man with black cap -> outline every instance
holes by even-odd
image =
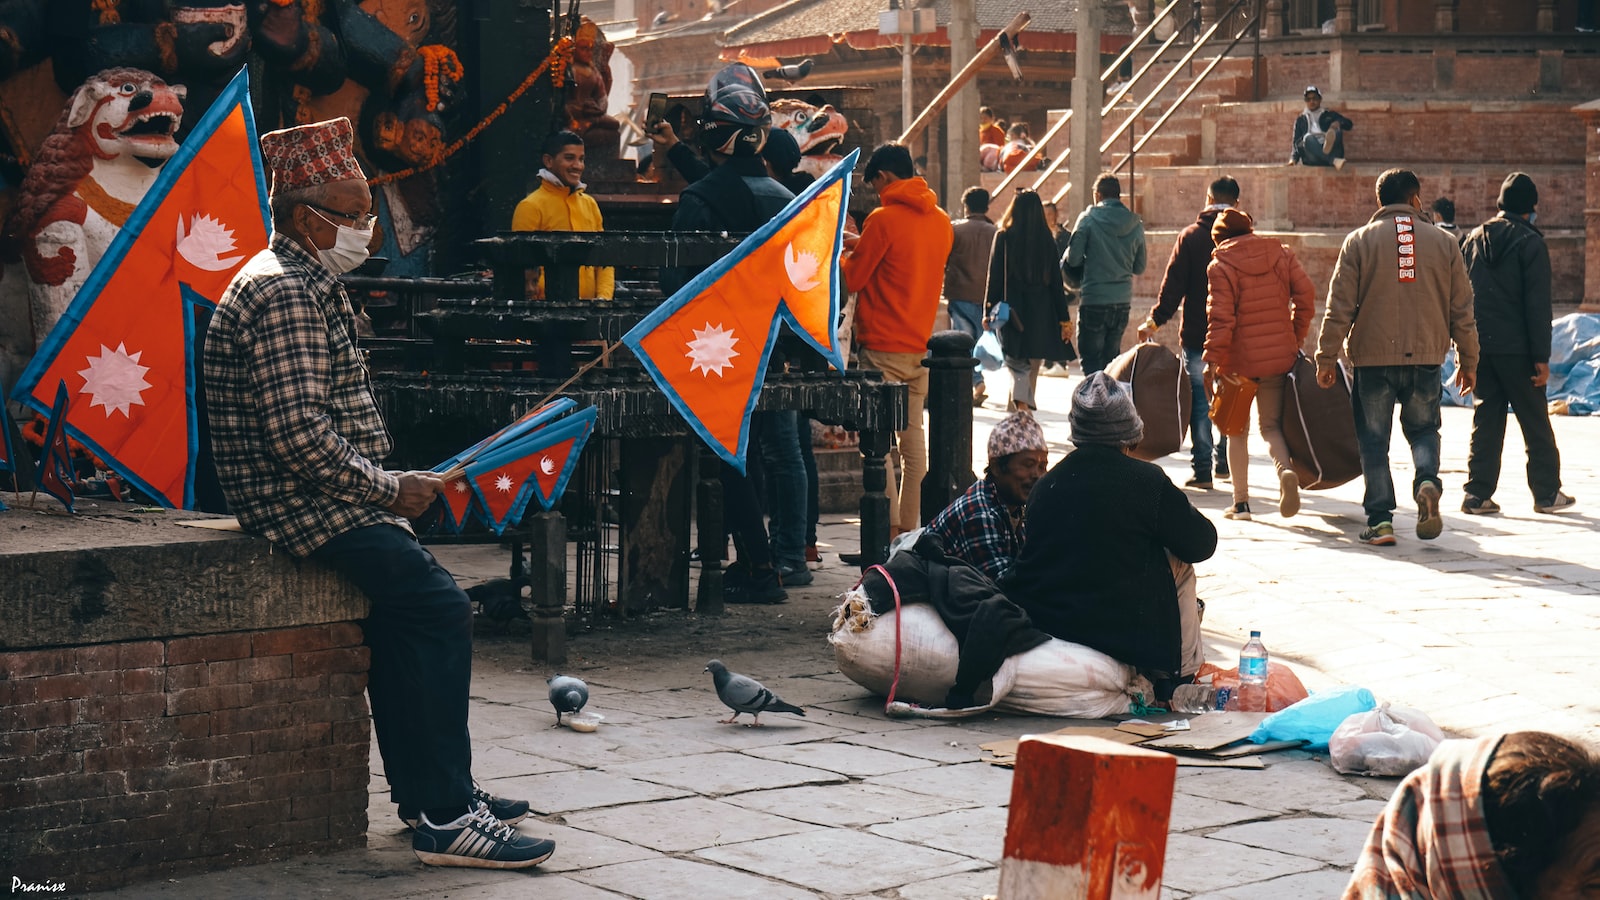
[[[1103,371],[1090,374],[1074,393],[1069,419],[1074,449],[1037,482],[1029,497],[1022,551],[1000,583],[1005,595],[1025,609],[1036,626],[1060,638],[1089,646],[1140,670],[1154,682],[1158,699],[1167,699],[1176,685],[1190,679],[1204,661],[1193,564],[1211,558],[1217,547],[1217,529],[1156,466],[1127,454],[1143,437],[1143,425],[1129,391]]]
[[[399,817],[413,828],[413,851],[428,865],[511,869],[535,866],[553,854],[554,842],[525,835],[512,826],[529,812],[529,803],[493,797],[473,783],[468,719],[473,627],[472,603],[453,578],[417,540],[408,520],[425,513],[445,484],[435,473],[385,471],[380,464],[392,448],[356,344],[353,312],[338,277],[366,260],[374,223],[370,188],[355,155],[352,125],[342,118],[262,134],[262,157],[271,172],[272,237],[268,246],[239,269],[218,305],[204,344],[203,367],[214,454],[223,491],[245,530],[265,537],[295,557],[309,557],[341,573],[368,596],[371,610],[361,626],[370,655],[367,688],[378,746]]]
[[[1492,499],[1500,474],[1508,403],[1518,422],[1528,451],[1527,478],[1538,513],[1557,513],[1575,504],[1574,498],[1561,491],[1559,453],[1547,411],[1545,389],[1548,380],[1552,330],[1551,265],[1543,234],[1534,226],[1539,191],[1529,175],[1515,171],[1504,180],[1498,199],[1499,215],[1470,231],[1462,246],[1473,293],[1480,349],[1474,418],[1462,512],[1474,515],[1496,514],[1501,508]]]
[[[1353,121],[1336,112],[1321,107],[1322,97],[1316,85],[1308,85],[1304,92],[1305,110],[1297,117],[1294,129],[1290,165],[1297,163],[1309,166],[1330,166],[1341,170],[1346,163],[1341,132],[1353,129]]]

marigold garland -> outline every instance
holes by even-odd
[[[444,45],[425,45],[417,48],[424,61],[424,80],[428,112],[437,112],[440,104],[440,77],[459,82],[465,75],[464,69],[458,57],[452,49]]]
[[[506,112],[511,104],[521,98],[546,71],[551,71],[553,84],[559,88],[564,82],[564,74],[572,56],[573,42],[570,37],[563,37],[556,44],[549,55],[498,105],[470,130],[448,146],[427,163],[367,179],[370,186],[378,186],[411,177],[438,167],[476,138],[483,131]]]
[[[119,24],[121,20],[118,8],[121,0],[93,0],[92,6],[98,13],[99,24],[103,26]]]

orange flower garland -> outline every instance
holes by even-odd
[[[99,24],[103,26],[119,24],[121,20],[118,8],[121,0],[93,0],[92,6],[98,15]]]
[[[512,104],[525,94],[546,71],[551,71],[553,85],[559,87],[563,84],[566,68],[571,59],[573,43],[571,37],[563,37],[556,44],[547,58],[536,68],[499,104],[468,132],[446,147],[437,157],[425,164],[385,174],[368,179],[369,185],[379,186],[414,176],[438,167],[472,141],[491,124],[504,114]]]
[[[440,104],[440,77],[459,82],[464,76],[464,69],[458,57],[452,49],[444,45],[425,45],[417,48],[424,61],[424,80],[428,112],[437,112]]]

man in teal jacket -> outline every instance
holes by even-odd
[[[1097,182],[1094,191],[1095,204],[1082,212],[1074,227],[1065,262],[1070,274],[1076,274],[1081,284],[1081,305],[1078,330],[1080,359],[1085,376],[1103,369],[1121,350],[1122,337],[1127,328],[1131,305],[1133,276],[1143,273],[1146,266],[1145,238],[1141,219],[1120,202],[1121,186],[1115,175],[1104,175]]]

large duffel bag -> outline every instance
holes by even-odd
[[[1282,427],[1290,453],[1291,466],[1299,478],[1301,488],[1315,490],[1337,487],[1361,475],[1360,451],[1353,418],[1350,376],[1343,364],[1339,364],[1339,377],[1332,388],[1324,389],[1317,384],[1315,363],[1301,353],[1286,378]]]
[[[1130,452],[1135,458],[1151,461],[1179,450],[1189,427],[1191,397],[1189,381],[1182,358],[1156,343],[1146,341],[1119,355],[1106,366],[1106,374],[1131,386],[1133,400],[1144,425],[1144,435],[1138,446]]]

